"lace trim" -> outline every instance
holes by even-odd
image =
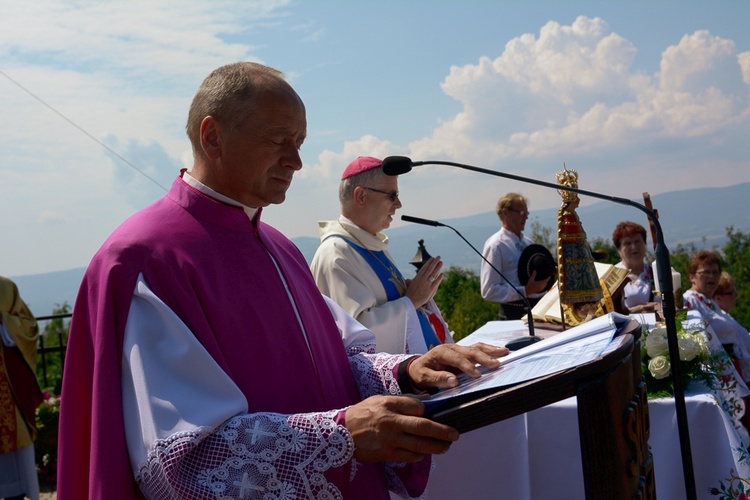
[[[200,499],[241,499],[246,498],[279,499],[312,498],[323,500],[343,499],[339,489],[325,478],[324,473],[331,468],[344,466],[352,459],[354,444],[350,434],[333,420],[339,411],[288,416],[269,413],[235,416],[216,429],[198,428],[193,431],[177,433],[164,440],[157,441],[135,478],[144,494],[149,498]]]
[[[357,344],[347,348],[350,363],[362,399],[375,395],[383,394],[398,395],[402,394],[398,385],[394,370],[402,360],[407,359],[410,355],[395,355],[384,353],[374,353],[374,344]]]

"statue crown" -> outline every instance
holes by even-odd
[[[568,170],[564,162],[564,170],[556,174],[556,182],[560,185],[578,189],[578,171],[569,168]],[[558,192],[564,201],[570,201],[578,198],[577,194],[573,192],[562,190],[558,190]]]

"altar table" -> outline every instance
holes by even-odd
[[[426,499],[511,499],[584,499],[584,494],[575,397],[514,418],[463,434],[446,454],[434,457],[435,469],[427,489]],[[742,454],[736,450],[740,445],[739,438],[726,415],[710,394],[700,393],[685,396],[698,498],[717,498],[709,493],[710,488],[720,488],[722,481],[726,486],[733,471],[746,478],[750,477],[750,467],[739,460]],[[649,442],[653,456],[657,499],[685,500],[685,494],[677,426],[673,399],[649,400],[651,431]]]
[[[563,499],[577,500],[585,497],[583,484],[576,399],[570,398],[534,411],[463,434],[446,454],[434,457],[435,467],[425,495],[428,500],[445,499]],[[686,405],[698,498],[718,498],[710,492],[744,483],[745,490],[750,489],[750,462],[742,444],[742,438],[715,397],[702,387],[690,385],[686,393]],[[649,400],[650,428],[650,446],[653,457],[657,497],[661,500],[684,500],[685,494],[680,445],[673,398]],[[525,327],[520,322],[502,322],[501,332],[496,324],[479,330],[463,343],[489,340],[482,335],[490,333],[499,345],[516,335]]]

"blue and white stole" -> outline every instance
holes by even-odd
[[[376,251],[364,248],[345,237],[337,234],[328,236],[338,237],[347,242],[351,247],[357,251],[373,270],[376,274],[385,290],[388,301],[396,300],[402,297],[402,293],[398,285],[405,282],[403,277],[399,270],[382,250]],[[423,336],[428,350],[436,346],[442,344],[427,316],[421,309],[417,309],[417,313],[419,320]]]

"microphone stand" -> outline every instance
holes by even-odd
[[[398,175],[409,172],[412,167],[431,164],[450,166],[554,189],[571,192],[633,207],[643,212],[653,223],[656,230],[657,239],[655,249],[656,263],[659,283],[662,294],[662,311],[665,318],[670,359],[680,360],[675,320],[676,311],[673,285],[671,278],[671,264],[668,250],[664,241],[663,231],[659,221],[654,212],[643,205],[631,200],[530,178],[454,162],[440,161],[423,161],[413,162],[410,158],[401,156],[392,156],[383,159],[383,171],[388,175]],[[684,393],[683,371],[680,363],[675,361],[672,365],[671,375],[673,386],[684,479],[687,498],[691,500],[697,499],[693,466]]]
[[[446,227],[452,230],[487,264],[510,286],[521,296],[526,307],[529,336],[516,338],[509,341],[505,345],[509,350],[513,351],[521,349],[544,339],[535,336],[532,309],[529,301],[525,294],[520,291],[516,286],[487,259],[457,230],[451,226],[437,221],[419,218],[406,215],[402,215],[401,220],[414,223],[438,227]]]

